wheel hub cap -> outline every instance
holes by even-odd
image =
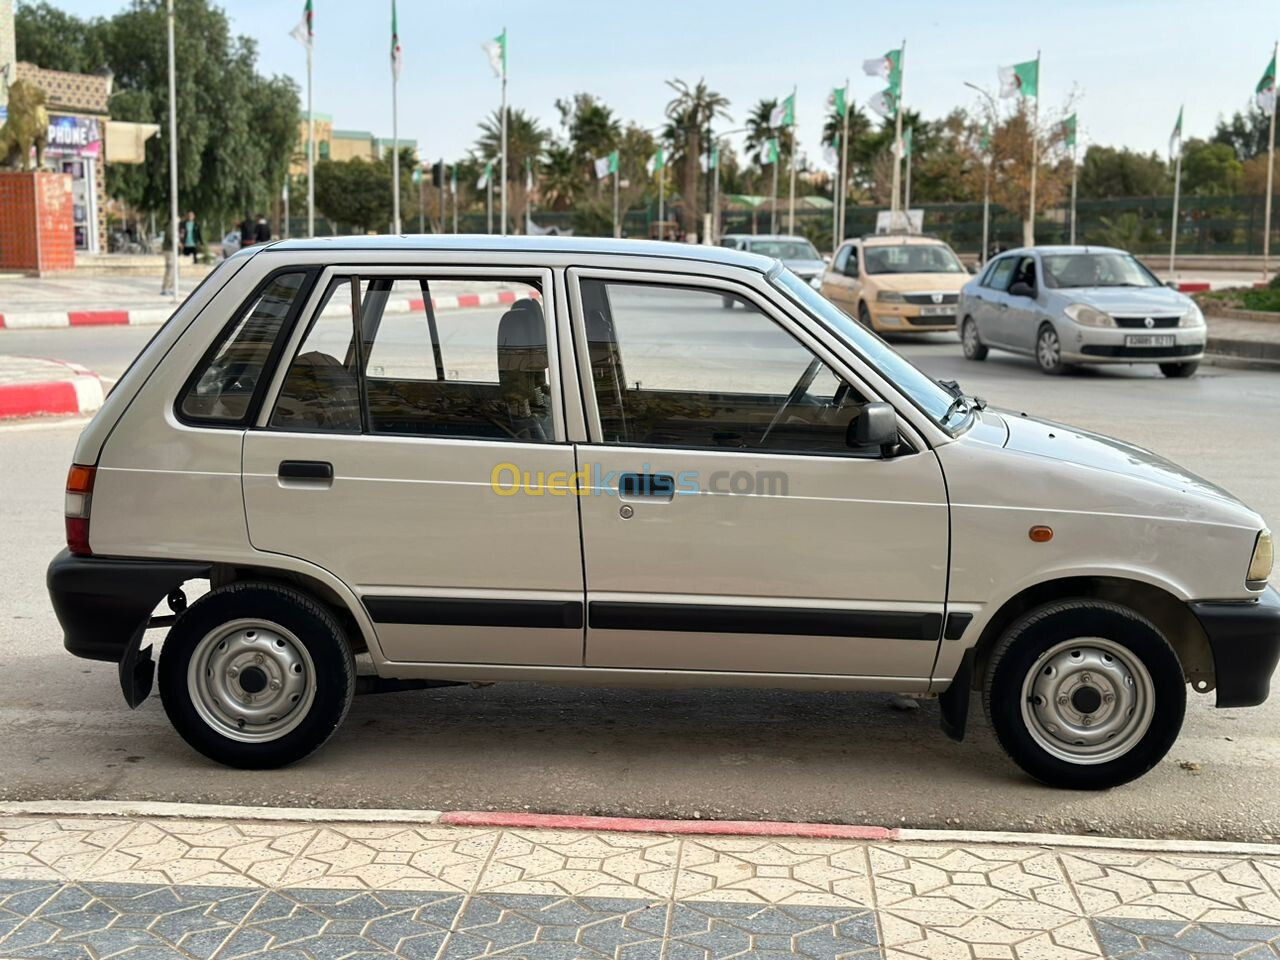
[[[1032,737],[1050,754],[1070,762],[1093,764],[1106,762],[1126,753],[1145,735],[1153,719],[1155,703],[1154,684],[1143,663],[1128,649],[1106,638],[1077,638],[1055,645],[1037,660],[1023,682],[1023,718]]]
[[[188,690],[198,714],[220,734],[242,742],[261,742],[280,738],[296,727],[309,710],[315,694],[315,669],[308,652],[292,633],[275,623],[244,620],[225,624],[205,636],[197,645],[188,667]]]

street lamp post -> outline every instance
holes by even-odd
[[[984,185],[982,240],[979,262],[984,265],[987,261],[989,246],[989,218],[992,159],[990,146],[988,146],[987,155],[984,161],[985,170]],[[997,107],[995,99],[989,92],[973,83],[965,81],[964,85],[976,91],[987,99],[989,110],[989,125],[994,135],[994,124],[997,112]]]
[[[171,297],[176,302],[178,298],[179,275],[178,224],[179,220],[178,203],[178,168],[177,163],[178,151],[176,111],[176,88],[174,26],[174,0],[167,0],[166,8],[167,26],[167,35],[169,119],[169,155],[170,211],[169,240],[172,275]]]

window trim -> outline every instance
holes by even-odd
[[[567,443],[565,400],[560,362],[558,327],[554,315],[558,301],[555,295],[553,270],[549,267],[530,265],[464,267],[349,261],[328,265],[319,271],[303,314],[294,325],[283,353],[292,362],[315,321],[323,294],[334,281],[357,279],[361,282],[382,277],[415,282],[449,280],[536,282],[539,287],[548,347],[548,380],[553,388],[551,392],[553,436],[543,442],[506,438],[423,435],[418,433],[372,432],[367,429],[368,405],[365,396],[365,371],[360,369],[362,436],[372,439],[415,440],[427,442],[508,443],[551,445]],[[331,434],[315,431],[300,431],[271,426],[270,418],[287,375],[288,363],[280,362],[276,367],[263,403],[250,425],[250,429],[303,436],[353,436],[357,434]]]
[[[580,285],[583,280],[591,280],[704,290],[712,294],[733,295],[749,303],[871,402],[890,402],[898,413],[901,433],[910,449],[903,456],[931,448],[914,422],[903,415],[901,399],[874,388],[840,353],[830,347],[789,314],[749,285],[737,281],[704,275],[599,267],[575,267],[567,267],[565,273],[569,296],[571,327],[577,362],[575,374],[579,384],[587,430],[587,443],[614,450],[641,449],[654,451],[711,452],[757,457],[804,457],[860,461],[868,458],[834,454],[827,452],[778,451],[716,447],[662,446],[640,443],[609,443],[605,441],[591,374]]]
[[[221,327],[181,385],[172,405],[174,417],[181,424],[194,428],[243,430],[254,424],[259,418],[267,395],[274,386],[281,354],[287,341],[291,340],[299,315],[314,295],[316,279],[321,272],[313,266],[295,264],[280,267],[266,274]],[[262,371],[245,413],[236,420],[215,419],[188,415],[182,408],[188,394],[247,313],[278,276],[295,273],[303,273],[303,279],[264,361]]]

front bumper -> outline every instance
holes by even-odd
[[[953,303],[945,305],[950,312],[942,315],[922,316],[922,306],[915,304],[900,304],[876,302],[868,304],[873,329],[881,332],[912,333],[954,332],[956,328],[956,311],[959,307]]]
[[[1194,602],[1188,605],[1204,630],[1210,646],[1215,667],[1217,707],[1241,707],[1258,705],[1267,700],[1271,678],[1280,659],[1280,592],[1269,585],[1258,600],[1250,602]]]
[[[1058,324],[1064,361],[1080,363],[1189,362],[1203,358],[1206,339],[1206,327],[1180,327],[1147,329],[1137,328],[1095,328],[1073,323]],[[1173,336],[1173,344],[1161,346],[1130,346],[1127,337]]]

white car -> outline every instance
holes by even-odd
[[[941,386],[775,261],[724,249],[642,241],[426,236],[299,240],[252,247],[222,263],[152,339],[81,434],[66,488],[66,544],[47,574],[51,599],[73,655],[115,663],[128,704],[140,703],[154,682],[148,629],[168,630],[159,657],[159,694],[177,731],[207,757],[241,767],[271,767],[304,758],[336,731],[355,692],[480,681],[896,692],[939,699],[945,730],[963,736],[972,690],[980,693],[1002,746],[1027,773],[1051,785],[1099,789],[1138,777],[1166,755],[1183,721],[1187,683],[1225,708],[1261,704],[1280,653],[1280,595],[1268,584],[1274,547],[1262,517],[1214,485],[1132,445],[1021,415],[998,413]],[[490,308],[433,308],[433,284],[474,291],[436,300]],[[353,654],[366,653],[375,673],[357,678]],[[188,605],[186,585],[209,590]]]

